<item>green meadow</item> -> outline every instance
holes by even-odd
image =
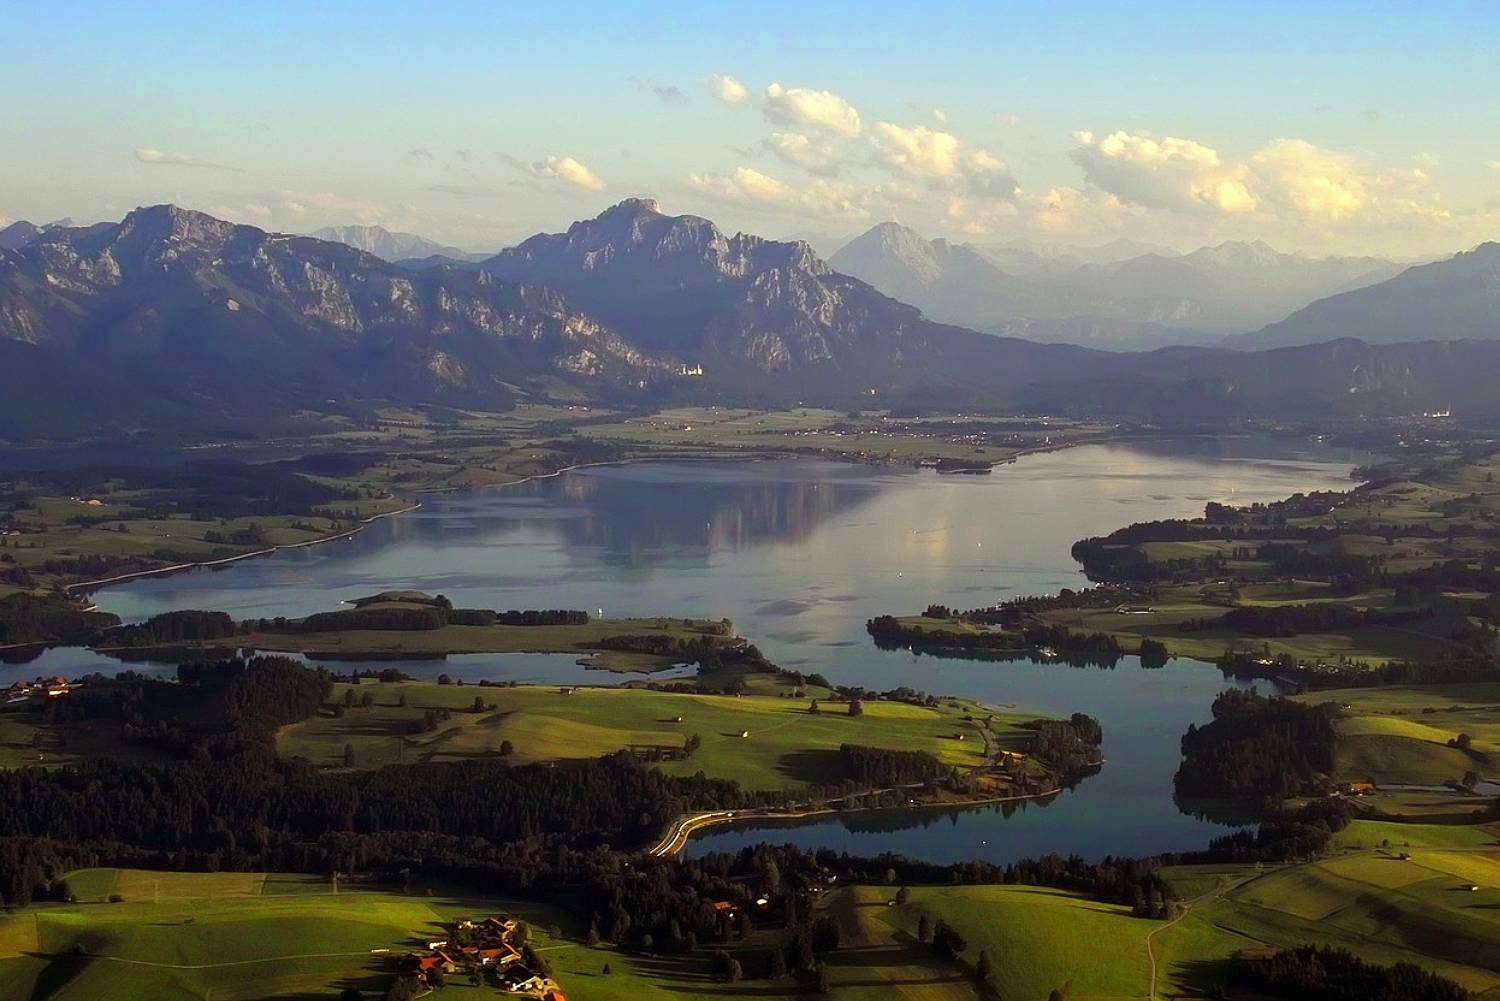
[[[507,740],[513,749],[509,760],[519,763],[595,757],[626,748],[682,748],[691,735],[699,736],[699,749],[685,760],[663,761],[659,766],[670,774],[695,774],[734,779],[753,789],[791,788],[837,780],[842,774],[837,750],[844,743],[930,752],[952,767],[972,767],[985,762],[979,720],[991,713],[974,703],[951,699],[935,709],[895,702],[866,701],[861,716],[849,716],[847,703],[822,700],[819,713],[809,712],[811,699],[767,695],[733,696],[653,691],[639,688],[440,685],[432,682],[367,683],[357,686],[338,685],[332,699],[342,705],[345,690],[372,695],[372,706],[351,708],[338,717],[323,715],[282,728],[277,737],[278,752],[285,757],[304,757],[321,766],[343,766],[346,746],[352,750],[355,768],[377,767],[394,762],[443,761],[498,756]],[[996,713],[992,729],[1000,746],[1023,746],[1029,734],[1018,726],[1030,716]],[[431,733],[410,734],[410,724],[434,709],[451,711]],[[476,696],[485,704],[481,712],[472,711]]]
[[[405,893],[389,889],[335,888],[326,878],[287,874],[217,873],[175,873],[98,869],[73,873],[68,879],[78,903],[38,906],[0,917],[0,1001],[94,1001],[98,999],[246,999],[331,997],[350,986],[380,997],[393,974],[393,957],[443,932],[444,924],[458,918],[508,912],[526,918],[545,949],[583,948],[547,935],[546,928],[568,920],[546,905],[482,899],[448,889],[424,888]],[[493,995],[493,988],[476,989],[457,982],[449,989],[459,997]]]

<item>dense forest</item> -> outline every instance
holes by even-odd
[[[74,602],[59,595],[40,596],[18,593],[0,598],[0,646],[39,643],[56,643],[77,644],[88,642],[101,630],[118,624],[118,617],[110,613],[84,611]]]
[[[1212,707],[1213,721],[1202,727],[1190,726],[1180,741],[1184,759],[1174,779],[1178,795],[1215,799],[1279,799],[1320,790],[1333,766],[1335,735],[1331,705],[1309,706],[1279,697],[1265,698],[1253,692],[1230,689],[1217,696]]]
[[[1306,1001],[1467,1001],[1474,996],[1454,982],[1411,964],[1401,963],[1388,967],[1367,963],[1345,950],[1310,945],[1242,960],[1237,964],[1246,984],[1270,995]]]

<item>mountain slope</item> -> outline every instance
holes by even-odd
[[[85,379],[100,369],[142,393],[200,408],[205,418],[226,419],[288,407],[326,407],[348,396],[505,407],[519,385],[564,382],[590,393],[632,393],[676,375],[675,361],[641,352],[549,290],[516,286],[479,273],[440,271],[413,273],[341,244],[270,233],[167,205],[136,210],[113,226],[49,230],[19,250],[0,252],[0,341],[34,373],[54,367],[64,379]]]
[[[449,258],[458,261],[478,261],[489,255],[473,253],[442,245],[414,234],[390,231],[378,225],[350,225],[322,228],[311,234],[314,238],[345,244],[393,263],[433,257]]]
[[[828,262],[837,270],[867,282],[889,295],[916,306],[932,319],[1035,340],[1074,343],[1120,351],[1171,343],[1205,342],[1207,337],[1176,322],[1185,311],[1184,302],[1165,295],[1152,302],[1142,297],[1100,295],[1058,282],[1059,273],[1046,274],[1041,280],[1014,277],[972,248],[939,240],[928,241],[912,230],[895,223],[881,223],[840,249]],[[1079,264],[1067,264],[1061,275],[1076,270]]]
[[[1151,254],[1123,261],[1083,266],[1064,279],[1063,286],[1101,297],[1128,295],[1146,299],[1171,298],[1184,304],[1175,321],[1195,328],[1225,334],[1241,332],[1277,320],[1321,297],[1380,282],[1400,272],[1403,266],[1377,258],[1313,258],[1298,254],[1283,254],[1258,241],[1252,243],[1230,242],[1169,258]]]
[[[954,390],[1000,398],[1011,388],[1099,362],[1093,351],[993,337],[927,320],[915,309],[829,267],[806,244],[771,241],[747,234],[726,235],[705,218],[665,215],[654,201],[632,198],[559,234],[538,235],[482,263],[483,270],[507,279],[550,286],[645,349],[667,351],[703,368],[705,385],[733,397],[792,402],[810,397],[845,403],[875,393],[901,398],[916,394],[932,398]]]
[[[1035,411],[1081,415],[1127,416],[1178,423],[1251,417],[1305,418],[1416,414],[1445,408],[1464,418],[1500,416],[1500,396],[1492,388],[1500,371],[1500,341],[1437,341],[1377,345],[1346,339],[1251,353],[1222,349],[1174,348],[1143,354],[1117,356],[1117,368],[1106,374],[1059,381],[1028,393],[1020,405]]]
[[[1317,301],[1286,318],[1254,332],[1226,339],[1226,346],[1248,350],[1321,342],[1344,337],[1356,337],[1373,344],[1419,340],[1500,339],[1500,243],[1490,242],[1443,261],[1413,267],[1377,284]]]

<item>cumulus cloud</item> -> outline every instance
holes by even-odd
[[[812,128],[848,138],[856,137],[862,132],[862,124],[858,112],[842,97],[830,91],[805,88],[786,89],[774,82],[766,88],[764,96],[764,114],[767,119],[775,124]]]
[[[168,152],[153,148],[136,148],[133,155],[137,161],[145,164],[174,166],[240,172],[239,168],[178,152]]]
[[[971,194],[990,198],[1011,199],[1017,194],[1019,187],[1007,165],[984,148],[966,150],[958,138],[951,133],[919,125],[908,128],[882,121],[876,123],[871,139],[877,162],[894,171],[925,179],[931,186],[939,188],[967,188]]]
[[[1305,140],[1277,139],[1252,157],[1251,162],[1269,197],[1276,198],[1301,215],[1337,223],[1355,216],[1366,209],[1370,201],[1370,180],[1351,156],[1323,150]]]
[[[840,167],[836,151],[831,144],[816,141],[801,133],[788,133],[776,132],[761,143],[765,149],[784,161],[819,176],[832,176],[837,174]]]
[[[607,186],[603,180],[578,160],[570,156],[560,156],[552,155],[532,165],[532,171],[539,177],[551,178],[570,185],[592,191],[602,191]]]
[[[749,98],[749,91],[746,85],[733,76],[726,74],[714,74],[709,81],[710,90],[717,99],[727,104],[742,104]]]
[[[702,174],[689,174],[689,184],[697,191],[716,200],[739,205],[750,205],[791,214],[852,220],[866,218],[869,213],[859,192],[849,185],[821,178],[804,187],[796,187],[754,168],[742,166],[726,175]]]
[[[1167,137],[1159,141],[1146,134],[1119,131],[1098,139],[1088,131],[1074,133],[1076,144],[1071,155],[1091,184],[1127,202],[1154,208],[1234,214],[1254,211],[1259,203],[1246,184],[1249,172],[1245,165],[1225,163],[1216,149],[1193,140]]]

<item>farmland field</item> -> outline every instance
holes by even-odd
[[[173,873],[100,869],[76,872],[68,878],[78,903],[40,906],[0,917],[0,1000],[43,999],[86,1001],[93,998],[246,999],[330,996],[349,986],[378,996],[393,975],[390,956],[442,931],[444,924],[460,917],[510,912],[527,919],[543,947],[572,948],[566,941],[554,941],[543,929],[568,920],[546,905],[487,900],[438,888],[423,888],[404,893],[391,889],[339,888],[322,877],[289,874]],[[493,995],[494,991],[456,983],[450,989],[460,997]]]
[[[749,788],[774,789],[837,780],[837,748],[844,743],[929,751],[953,767],[976,766],[985,758],[977,724],[962,717],[989,715],[973,702],[949,701],[936,710],[895,702],[867,701],[862,716],[849,717],[846,702],[823,702],[817,715],[809,712],[810,700],[771,696],[730,696],[664,692],[627,688],[579,688],[570,690],[541,686],[506,687],[367,682],[359,686],[337,685],[333,700],[340,703],[349,688],[359,697],[371,692],[372,706],[351,708],[340,717],[321,716],[281,729],[276,745],[283,757],[301,756],[322,765],[343,764],[345,746],[351,747],[356,767],[375,767],[397,761],[439,761],[499,755],[502,742],[510,741],[515,763],[591,757],[631,747],[682,748],[689,735],[698,734],[702,746],[686,760],[662,762],[666,772],[737,779]],[[1014,726],[1029,716],[996,714],[994,728],[1001,743],[1021,744],[1028,735]],[[448,709],[453,714],[432,733],[411,734],[405,725],[431,709]],[[471,711],[476,696],[486,705],[482,712]]]

